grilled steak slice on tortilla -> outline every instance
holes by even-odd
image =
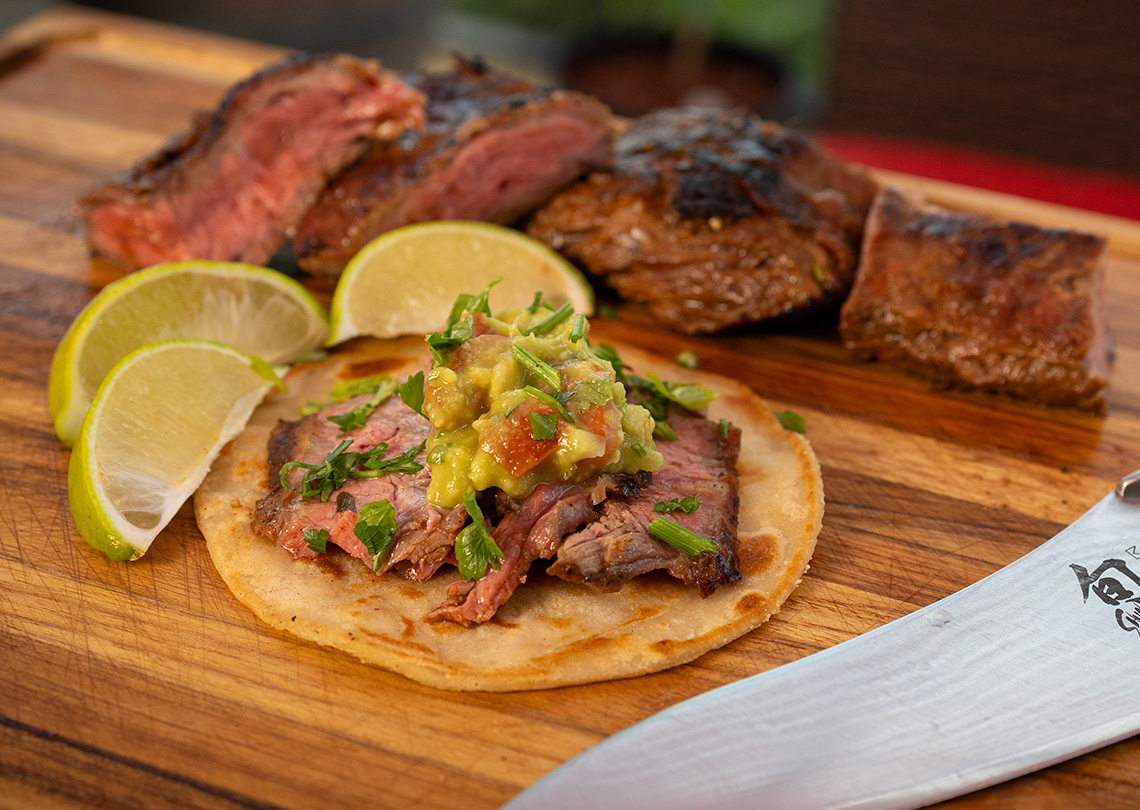
[[[635,120],[616,142],[613,172],[596,172],[557,195],[534,214],[527,231],[576,261],[611,285],[621,296],[642,302],[668,327],[685,333],[711,332],[799,312],[840,300],[850,288],[864,220],[876,187],[862,171],[842,163],[806,135],[733,111],[688,108],[662,110]]]
[[[351,478],[324,500],[314,496],[303,498],[299,492],[303,469],[294,468],[287,473],[288,489],[280,485],[280,471],[288,461],[319,465],[346,437],[328,417],[343,414],[360,404],[367,396],[363,395],[294,421],[280,421],[270,435],[268,468],[272,491],[257,502],[253,530],[282,546],[296,558],[312,559],[319,556],[304,539],[305,530],[327,530],[329,541],[371,567],[371,554],[354,532],[359,509],[366,504],[386,499],[394,508],[397,528],[392,547],[378,571],[396,570],[412,580],[428,580],[450,556],[457,534],[467,520],[464,508],[442,509],[426,502],[429,471],[426,465],[417,473],[390,472],[377,478]],[[364,426],[346,435],[353,440],[348,452],[365,452],[385,443],[384,457],[396,457],[423,443],[430,430],[430,423],[393,396],[373,412]]]
[[[661,444],[667,465],[654,475],[599,475],[582,484],[543,484],[518,503],[500,492],[495,504],[493,536],[506,558],[477,581],[458,580],[448,586],[446,602],[425,618],[432,621],[446,620],[469,626],[488,621],[526,579],[530,565],[538,559],[563,558],[562,543],[571,534],[578,548],[556,573],[567,580],[613,588],[638,575],[660,568],[709,596],[718,586],[741,578],[736,564],[737,479],[735,463],[739,447],[739,429],[731,429],[728,439],[720,439],[718,425],[699,415],[677,407],[669,419],[679,438]],[[303,560],[320,556],[305,539],[306,531],[327,531],[328,541],[371,567],[372,555],[355,533],[358,512],[365,504],[386,499],[394,509],[397,528],[392,548],[377,573],[395,569],[411,580],[427,580],[450,559],[455,539],[467,520],[464,507],[443,509],[427,502],[428,467],[414,473],[391,472],[375,478],[350,478],[323,498],[300,494],[303,469],[294,467],[286,472],[286,487],[281,486],[281,471],[290,461],[319,466],[343,441],[352,440],[346,452],[366,452],[384,443],[383,455],[390,459],[423,444],[430,430],[430,423],[392,396],[369,416],[363,426],[344,434],[329,417],[347,413],[368,397],[363,394],[297,420],[279,422],[268,438],[268,468],[272,491],[256,503],[253,529]],[[690,556],[647,534],[656,503],[696,494],[703,505],[695,514],[675,514],[676,522],[717,542],[719,551]],[[612,553],[596,555],[583,570],[580,538],[597,536],[594,525],[608,528],[594,542],[608,543]],[[609,530],[615,520],[636,527],[632,539]]]
[[[135,166],[128,176],[90,192],[81,202],[91,252],[123,268],[135,269],[157,263],[193,259],[236,260],[262,265],[283,245],[288,234],[330,178],[360,155],[370,138],[394,136],[422,122],[422,95],[372,63],[341,55],[321,56],[296,55],[273,64],[230,88],[212,114],[199,114],[190,129]]]
[[[235,596],[271,627],[337,649],[431,685],[449,689],[502,691],[553,687],[644,674],[687,662],[758,627],[787,599],[806,569],[820,528],[823,505],[819,467],[804,436],[782,428],[769,406],[744,385],[703,372],[691,371],[623,345],[615,345],[622,359],[643,374],[654,373],[681,382],[699,382],[719,392],[708,411],[713,423],[724,418],[740,428],[739,493],[736,558],[741,580],[702,598],[699,589],[664,576],[634,576],[619,590],[603,591],[532,571],[490,620],[465,629],[452,622],[424,620],[448,600],[449,576],[417,581],[389,572],[378,576],[363,562],[341,553],[326,554],[315,563],[299,560],[254,529],[259,503],[273,485],[266,452],[270,436],[281,420],[295,420],[301,404],[326,400],[332,384],[382,370],[399,379],[423,367],[428,355],[423,339],[389,341],[358,340],[335,351],[327,360],[294,366],[286,377],[289,393],[273,392],[252,416],[244,431],[222,450],[195,496],[195,512],[215,566]],[[536,559],[595,511],[596,490],[582,487],[574,493],[536,493],[533,500],[487,506],[488,525],[500,527],[515,513],[515,537],[540,549]],[[634,498],[629,486],[646,482],[617,480],[607,487],[605,501]],[[709,497],[695,516],[713,503]]]
[[[718,586],[738,581],[741,576],[737,563],[738,477],[736,462],[740,447],[740,429],[731,425],[722,437],[720,425],[682,408],[673,408],[668,422],[677,435],[676,441],[659,441],[656,446],[666,460],[660,470],[652,474],[652,480],[633,497],[609,497],[601,506],[599,518],[567,538],[558,548],[555,562],[547,568],[547,574],[609,590],[619,587],[633,577],[658,569],[699,588],[702,596],[710,596]],[[717,544],[719,550],[691,556],[649,534],[648,524],[662,514],[654,510],[657,504],[677,501],[688,496],[696,496],[701,506],[693,512],[673,511],[668,518]]]
[[[491,569],[475,583],[459,580],[448,585],[446,602],[426,617],[430,621],[446,620],[469,626],[489,620],[524,581],[532,563],[540,559],[549,559],[558,551],[567,535],[582,526],[598,519],[597,508],[614,492],[636,497],[640,482],[649,478],[648,472],[635,475],[601,475],[583,484],[541,485],[519,503],[500,493],[498,500],[501,519],[491,533],[506,557],[497,569]]]
[[[1104,297],[1106,242],[1096,235],[1000,221],[981,214],[949,212],[888,187],[879,195],[868,222],[860,270],[851,294],[841,310],[840,330],[847,346],[859,356],[887,361],[937,385],[989,390],[1045,404],[1103,411],[1110,356]]]
[[[334,180],[299,225],[292,244],[300,267],[316,276],[335,279],[351,257],[373,237],[404,224],[441,219],[467,219],[509,224],[548,199],[550,195],[587,171],[608,164],[611,158],[611,119],[608,109],[592,98],[572,91],[536,88],[513,77],[489,71],[480,63],[460,61],[455,72],[404,77],[426,95],[426,123],[423,133],[410,132],[394,142],[377,142],[360,161]]]

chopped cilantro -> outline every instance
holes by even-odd
[[[390,376],[383,374],[378,374],[342,381],[334,384],[330,391],[330,400],[334,403],[343,402],[355,396],[373,393],[382,385],[390,381]]]
[[[319,496],[322,502],[327,501],[333,492],[340,487],[350,478],[371,478],[394,472],[414,475],[424,466],[413,459],[424,449],[422,443],[391,459],[382,458],[388,444],[381,443],[367,452],[348,452],[347,448],[352,444],[352,439],[344,439],[319,465],[293,461],[282,465],[280,476],[281,487],[288,489],[287,473],[294,468],[306,469],[299,490],[302,497]]]
[[[695,370],[699,368],[699,359],[697,355],[690,350],[686,350],[677,354],[674,359],[676,364],[682,367]]]
[[[504,554],[495,542],[486,525],[484,517],[473,493],[467,492],[464,496],[464,505],[472,522],[457,534],[454,550],[460,573],[467,580],[478,580],[485,575],[489,566],[497,569],[505,558]]]
[[[706,407],[716,397],[716,393],[697,383],[687,383],[663,382],[655,373],[649,372],[649,380],[653,389],[661,396],[690,410],[698,411]]]
[[[531,431],[532,438],[536,441],[547,441],[554,440],[557,435],[558,414],[544,414],[531,411],[528,415]]]
[[[393,394],[396,388],[395,383],[385,375],[381,381],[376,383],[371,396],[365,401],[351,410],[341,415],[326,417],[340,428],[341,433],[347,433],[364,425],[371,414]]]
[[[523,390],[529,395],[549,405],[555,409],[559,415],[567,421],[572,423],[573,419],[560,398],[546,393],[531,386],[525,386]]]
[[[391,458],[383,459],[383,453],[387,451],[387,443],[381,443],[369,451],[359,454],[357,464],[365,469],[361,471],[354,470],[350,473],[351,477],[365,478],[378,477],[392,472],[413,475],[422,469],[423,465],[413,459],[423,451],[425,443],[421,443],[409,448],[399,455]]]
[[[805,434],[806,425],[802,416],[790,410],[786,410],[775,413],[776,418],[785,429],[796,432],[801,434]]]
[[[659,502],[655,504],[654,511],[662,513],[669,513],[678,510],[686,514],[691,514],[700,508],[701,504],[698,498],[690,495],[677,499],[673,499],[667,502]]]
[[[327,544],[330,536],[328,531],[324,529],[307,528],[303,530],[303,539],[309,548],[318,553],[324,554],[327,550]]]
[[[407,406],[421,415],[424,398],[425,383],[423,370],[409,376],[406,381],[395,387],[395,392]]]
[[[371,567],[374,572],[378,573],[394,539],[397,528],[394,509],[386,499],[367,503],[360,509],[354,529],[354,533],[365,546],[371,557]]]
[[[294,468],[302,468],[306,470],[301,482],[300,493],[303,497],[320,496],[321,501],[327,501],[333,491],[341,486],[348,478],[349,469],[355,462],[355,453],[346,455],[345,451],[352,443],[352,439],[344,439],[319,465],[293,461],[283,464],[280,471],[280,482],[282,487],[288,489],[287,473]]]

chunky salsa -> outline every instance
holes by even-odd
[[[599,472],[632,473],[659,469],[663,461],[653,442],[654,419],[646,408],[626,401],[626,391],[612,363],[592,348],[587,339],[588,322],[565,305],[558,309],[536,297],[532,306],[490,314],[485,293],[459,299],[444,331],[427,337],[436,359],[426,379],[422,411],[433,427],[427,442],[427,460],[432,470],[427,500],[445,508],[462,503],[465,494],[496,487],[515,498],[526,497],[540,482],[580,482]]]

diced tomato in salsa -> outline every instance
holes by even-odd
[[[557,446],[557,435],[561,433],[564,422],[559,420],[555,439],[539,441],[534,439],[529,418],[530,413],[553,414],[554,410],[548,405],[532,398],[520,404],[507,418],[485,432],[480,444],[512,477],[520,477],[534,468],[554,452]]]
[[[594,459],[584,459],[578,464],[581,471],[589,471],[598,466],[613,453],[617,450],[622,441],[621,424],[621,413],[613,402],[607,402],[603,405],[592,406],[579,414],[577,418],[579,425],[592,433],[601,437],[605,440],[605,449],[601,456]]]

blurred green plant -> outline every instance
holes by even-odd
[[[828,29],[835,0],[655,0],[453,0],[450,8],[463,13],[502,20],[557,33],[572,42],[625,33],[648,34],[672,34],[685,29],[702,31],[711,41],[773,56],[798,80],[819,83],[827,70]]]

